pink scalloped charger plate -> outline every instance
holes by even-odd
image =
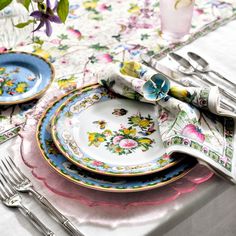
[[[42,156],[35,138],[36,125],[41,114],[47,106],[49,101],[55,101],[55,96],[51,97],[45,96],[37,105],[35,112],[29,115],[25,128],[20,134],[22,138],[21,149],[21,153],[24,163],[31,168],[33,176],[44,182],[45,186],[53,192],[61,196],[77,200],[81,203],[90,206],[109,206],[122,208],[126,208],[130,206],[158,205],[173,201],[182,195],[193,191],[200,184],[210,179],[214,174],[206,167],[199,164],[192,169],[189,173],[182,178],[166,186],[149,191],[135,193],[115,193],[103,192],[85,188],[77,185],[63,178],[59,175],[51,168],[48,165]]]

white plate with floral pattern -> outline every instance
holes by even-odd
[[[118,97],[100,85],[94,85],[72,96],[61,105],[53,117],[51,125],[52,136],[55,144],[65,157],[75,164],[81,167],[94,172],[102,174],[120,176],[131,176],[148,174],[162,170],[174,165],[179,161],[174,159],[167,155],[163,146],[157,123],[155,117],[155,106],[134,101]]]

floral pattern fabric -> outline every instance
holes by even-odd
[[[157,119],[162,140],[167,153],[170,154],[173,152],[189,153],[211,165],[231,177],[233,176],[233,169],[234,147],[235,125],[233,119],[215,115],[208,110],[209,90],[196,88],[179,88],[172,86],[174,87],[170,87],[169,95],[162,99],[155,102],[157,113]],[[105,69],[103,74],[99,73],[100,78],[100,82],[114,92],[126,97],[150,103],[150,101],[144,99],[143,95],[145,88],[143,85],[147,83],[144,79],[146,73],[142,73],[142,75],[132,72],[133,75],[138,77],[132,77],[130,73],[126,74],[122,74],[123,68],[116,70],[114,65],[111,69]],[[205,109],[205,111],[198,109],[196,107]],[[217,97],[214,98],[218,101]]]
[[[19,42],[13,50],[32,52],[49,60],[54,65],[56,73],[55,87],[63,91],[68,91],[83,84],[89,83],[94,80],[94,74],[100,67],[114,62],[128,60],[138,60],[141,53],[146,53],[149,55],[158,54],[163,50],[174,46],[163,40],[161,36],[159,14],[159,1],[141,0],[129,0],[125,1],[117,0],[71,0],[68,21],[63,25],[55,25],[53,33],[51,37],[47,38],[43,32],[38,32],[34,34],[34,42],[33,44],[30,36],[26,41]],[[205,25],[217,19],[223,19],[236,14],[236,2],[228,0],[196,0],[193,18],[191,33],[197,32]],[[0,113],[0,133],[14,125],[19,124],[25,121],[26,112],[34,106],[36,101],[24,104],[12,106],[1,106]],[[7,51],[4,44],[0,42],[0,52]],[[166,117],[164,110],[162,116]],[[26,89],[21,86],[20,89]]]

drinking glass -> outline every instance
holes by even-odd
[[[194,0],[160,0],[160,11],[161,25],[162,37],[167,40],[173,42],[177,42],[186,40],[190,31],[193,12],[194,4]]]

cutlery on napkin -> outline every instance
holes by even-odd
[[[150,67],[157,72],[163,74],[169,78],[175,84],[186,87],[202,87],[202,85],[191,79],[187,79],[183,77],[183,75],[179,72],[174,71],[163,65],[159,63],[159,61],[145,54],[144,53],[141,57],[144,63]],[[209,105],[208,107],[211,112],[218,115],[225,116],[235,117],[236,111],[236,106],[233,105],[233,103],[226,100],[220,96],[220,92],[217,86],[213,86],[209,87],[208,85],[209,93]]]
[[[224,86],[224,88],[218,84],[209,79],[205,76],[202,75],[202,73],[206,73],[202,71],[204,70],[200,70],[193,66],[188,60],[181,56],[173,52],[169,54],[169,57],[173,60],[178,63],[179,66],[178,69],[180,72],[186,75],[193,75],[197,77],[201,80],[205,82],[206,82],[207,85],[212,86],[218,86],[221,94],[227,98],[231,100],[235,103],[236,103],[236,97],[229,91]],[[232,83],[229,84],[232,86],[232,84],[235,90],[236,86]],[[190,54],[191,56],[193,55],[191,54]],[[222,78],[221,76],[220,78]],[[226,81],[228,81],[227,79]]]

